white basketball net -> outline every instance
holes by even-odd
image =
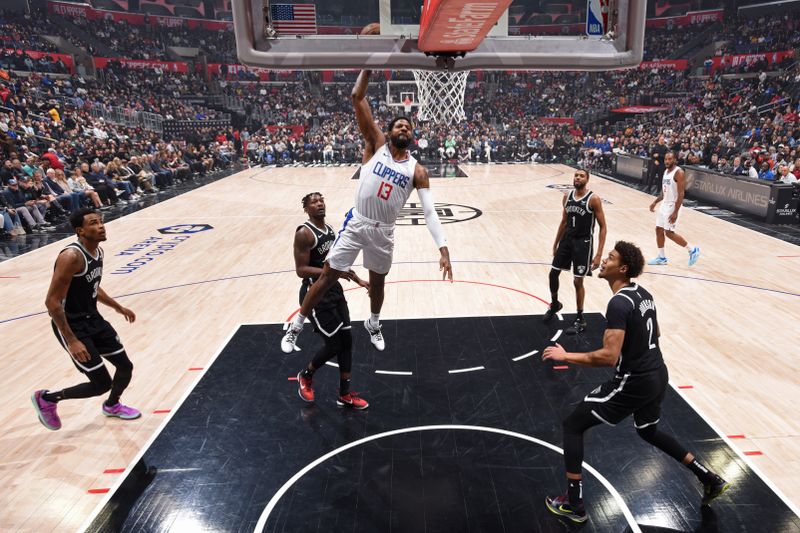
[[[452,71],[438,70],[434,71],[420,70],[412,70],[418,87],[418,119],[422,121],[432,121],[443,124],[451,124],[465,120],[464,103],[466,84],[469,71]]]

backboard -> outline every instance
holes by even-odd
[[[246,65],[287,70],[387,69],[396,70],[438,70],[443,67],[436,57],[421,52],[417,46],[422,0],[232,0],[233,15],[239,59]],[[644,34],[646,1],[640,0],[565,0],[549,2],[515,0],[477,49],[448,63],[451,70],[587,70],[598,71],[632,67],[641,63]],[[359,36],[361,27],[378,20],[381,25],[381,36]]]

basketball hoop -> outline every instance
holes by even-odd
[[[414,77],[418,87],[418,118],[422,121],[431,121],[442,124],[451,124],[465,120],[464,103],[466,82],[470,71],[432,70],[413,70]]]

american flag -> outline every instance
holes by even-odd
[[[271,16],[274,29],[280,34],[316,34],[317,30],[315,4],[274,4],[270,6],[271,12]]]

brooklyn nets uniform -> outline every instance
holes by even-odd
[[[617,292],[610,300],[606,311],[607,329],[620,329],[626,331],[614,377],[587,395],[583,400],[596,418],[607,424],[615,425],[633,413],[635,427],[640,429],[658,423],[661,406],[668,382],[668,373],[659,347],[657,314],[652,295],[636,283],[632,283]]]
[[[594,192],[588,191],[581,199],[576,199],[572,190],[569,195],[564,207],[567,214],[567,224],[565,232],[559,244],[552,264],[553,268],[561,270],[569,270],[571,266],[575,277],[591,276],[591,262],[593,254],[593,234],[595,222],[595,215],[589,204]]]
[[[337,281],[324,295],[319,304],[313,309],[310,317],[316,331],[328,337],[332,337],[341,329],[350,329],[349,311],[341,284]],[[324,231],[317,228],[312,222],[308,221],[296,229],[308,228],[314,236],[315,241],[310,252],[309,266],[318,268],[322,268],[329,251],[335,239],[335,234],[333,228],[327,224]],[[308,289],[315,280],[311,278],[304,278],[300,287],[299,299],[301,306]]]
[[[663,200],[657,209],[656,218],[656,226],[661,227],[669,231],[675,231],[677,224],[677,219],[674,224],[669,222],[669,218],[674,211],[678,196],[678,187],[675,181],[675,176],[680,169],[677,165],[670,171],[665,171],[662,178],[662,188]]]
[[[396,219],[414,187],[414,171],[417,163],[416,159],[409,155],[404,160],[398,161],[394,160],[388,145],[384,144],[375,153],[371,159],[361,166],[359,184],[355,200],[355,207],[348,212],[342,227],[327,259],[332,269],[346,272],[354,263],[359,251],[363,250],[363,263],[366,268],[379,274],[387,274],[391,266],[394,243],[394,228]]]
[[[68,249],[76,249],[84,259],[84,267],[81,272],[73,275],[65,300],[62,302],[69,327],[86,348],[91,357],[89,361],[79,362],[73,358],[74,363],[81,372],[89,372],[103,366],[102,358],[122,353],[124,349],[115,330],[100,314],[97,308],[97,295],[102,276],[104,252],[99,247],[97,251],[97,256],[93,256],[77,241],[66,246],[62,252]],[[68,350],[67,342],[53,321],[52,328],[62,346]]]

